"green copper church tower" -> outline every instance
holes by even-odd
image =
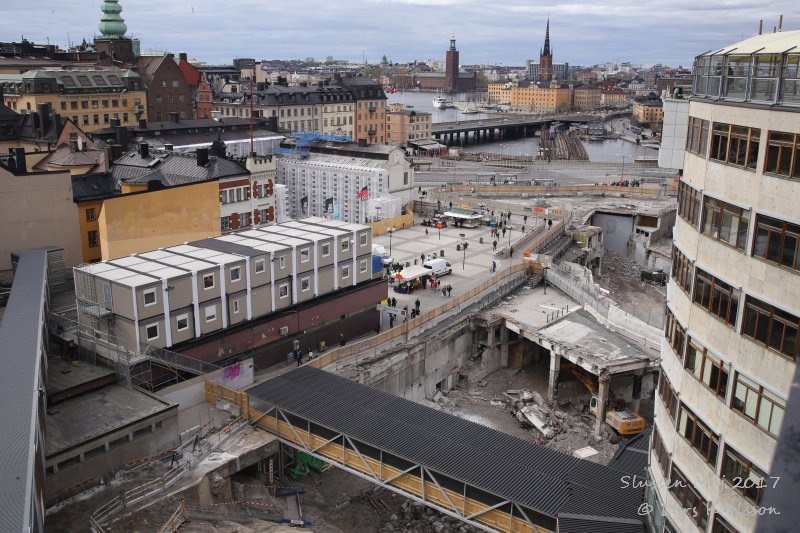
[[[117,0],[105,0],[100,8],[103,13],[99,27],[99,29],[104,39],[119,39],[124,38],[127,28],[123,18],[120,15],[122,9]]]
[[[138,54],[134,50],[134,42],[126,36],[127,26],[121,16],[122,8],[117,0],[104,0],[101,9],[103,14],[100,20],[99,28],[101,35],[95,39],[95,47],[97,51],[108,55],[116,66],[134,63]]]

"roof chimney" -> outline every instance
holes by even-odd
[[[169,143],[165,143],[164,146],[164,150],[167,151],[173,151],[174,149],[174,145]]]
[[[196,151],[197,165],[205,167],[209,164],[209,148],[198,148]]]
[[[187,53],[183,52],[181,53],[179,53],[179,59],[182,61],[188,61],[188,58]]]
[[[25,149],[21,147],[16,147],[14,150],[17,168],[16,175],[27,175],[27,165],[26,160]]]
[[[180,113],[178,112],[170,112],[169,114],[170,120],[171,122],[178,123],[180,122]]]
[[[146,159],[149,157],[149,146],[148,144],[143,142],[139,144],[139,153],[141,157],[141,158]]]

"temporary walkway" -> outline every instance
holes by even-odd
[[[239,403],[252,422],[274,434],[284,443],[336,465],[343,469],[487,531],[518,532],[597,532],[632,533],[645,531],[637,510],[642,500],[641,489],[623,489],[620,479],[625,473],[536,445],[486,427],[374,389],[324,371],[305,366],[252,387],[243,394],[207,382],[206,396],[210,402],[221,398]]]

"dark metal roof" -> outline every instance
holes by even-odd
[[[318,369],[302,367],[253,387],[247,391],[251,397],[350,436],[358,440],[500,497],[506,498],[553,518],[576,496],[581,503],[578,512],[612,518],[635,518],[637,504],[630,509],[631,502],[640,501],[639,491],[625,491],[619,482],[623,473],[527,442],[495,430],[386,393]]]
[[[0,422],[3,428],[3,437],[0,451],[0,531],[27,531],[34,525],[28,522],[32,517],[30,511],[32,504],[31,500],[36,492],[34,472],[35,464],[41,458],[34,454],[39,417],[45,414],[38,412],[39,380],[43,355],[40,351],[45,341],[42,337],[47,289],[47,278],[48,254],[46,250],[34,250],[20,253],[9,300],[0,327],[0,357],[3,363],[3,371],[0,378]]]
[[[114,176],[109,172],[91,174],[77,175],[71,176],[73,192],[73,201],[78,202],[108,198],[115,195],[115,185]]]
[[[629,474],[644,477],[648,459],[650,434],[651,428],[648,429],[619,448],[610,462],[608,466]]]
[[[186,184],[237,176],[249,176],[249,171],[238,163],[222,158],[210,156],[208,164],[204,166],[198,166],[196,154],[150,150],[148,157],[143,158],[138,151],[133,150],[114,161],[111,171],[116,181],[145,184],[151,180],[159,180],[167,186]]]

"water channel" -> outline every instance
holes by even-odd
[[[476,113],[466,114],[454,108],[450,108],[442,110],[433,108],[432,99],[438,95],[434,92],[424,92],[404,91],[391,94],[387,94],[388,104],[399,103],[411,110],[431,113],[434,123],[444,122],[476,120],[497,117],[497,114]],[[637,157],[657,157],[659,151],[655,148],[640,146],[621,139],[611,139],[600,142],[583,142],[591,162],[622,162],[624,156],[626,162]],[[537,155],[539,144],[538,136],[520,139],[506,140],[499,142],[464,145],[464,150],[468,152],[492,152],[510,155]],[[447,95],[448,101],[479,100],[486,100],[486,93],[460,93]]]

